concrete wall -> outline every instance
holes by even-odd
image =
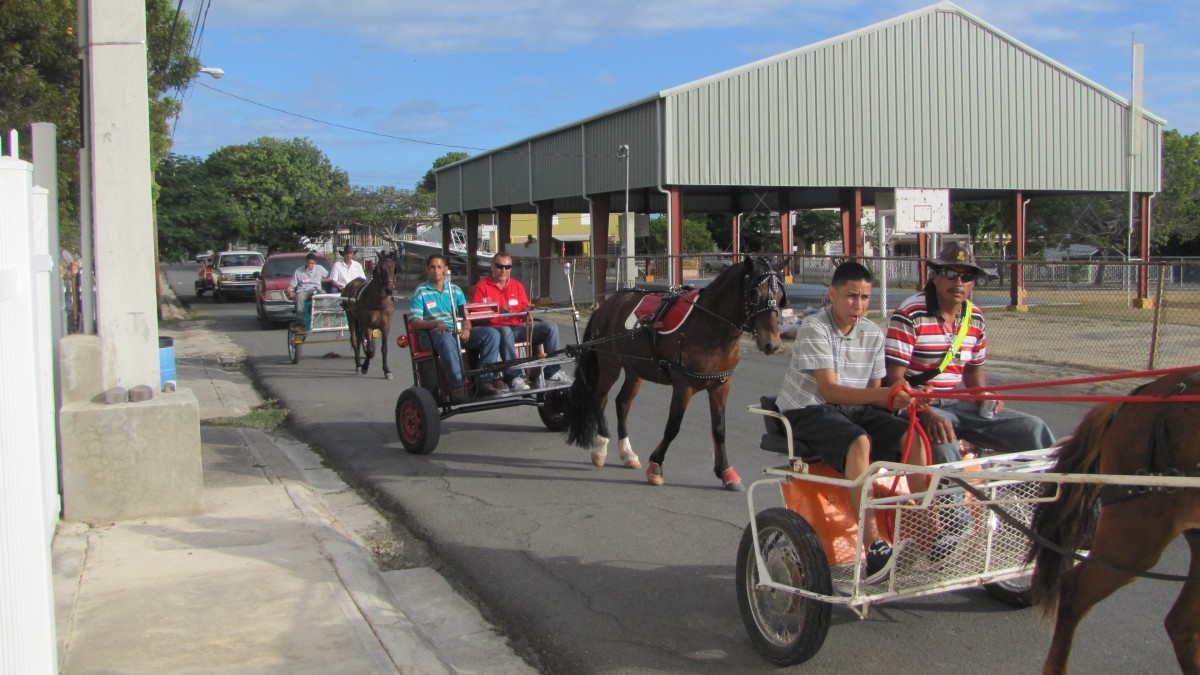
[[[148,517],[192,515],[202,512],[203,485],[198,401],[188,389],[158,394],[144,402],[105,403],[101,387],[101,342],[97,336],[71,335],[60,342],[60,376],[64,400],[59,415],[59,431],[62,444],[63,520],[100,522]]]

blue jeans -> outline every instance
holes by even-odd
[[[533,322],[532,345],[543,345],[545,353],[549,354],[559,350],[559,329],[556,323],[538,321]],[[500,334],[500,348],[505,360],[512,360],[516,358],[515,342],[518,336],[523,341],[527,333],[527,323],[516,326],[493,326]],[[555,364],[544,368],[543,375],[548,378],[553,376],[561,369],[561,365]],[[511,382],[512,378],[523,375],[521,368],[505,371],[505,379]]]
[[[1006,452],[1013,452],[1046,448],[1056,443],[1054,435],[1045,422],[1038,417],[1007,408],[990,419],[980,417],[977,413],[977,401],[940,400],[930,408],[932,412],[950,421],[957,437],[979,446]],[[957,442],[933,444],[932,451],[934,464],[961,460],[960,447]]]
[[[451,391],[464,388],[462,367],[454,332],[440,332],[426,330],[420,332],[429,340],[438,356],[447,384]],[[469,339],[463,343],[463,349],[479,351],[480,357],[479,366],[486,366],[499,361],[500,334],[494,329],[486,327],[476,327],[471,329]],[[490,384],[496,375],[486,373],[479,376],[480,385]]]

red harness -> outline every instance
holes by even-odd
[[[690,314],[694,306],[694,302],[699,293],[699,289],[692,289],[679,294],[646,294],[625,321],[625,327],[631,330],[639,326],[651,325],[659,334],[670,334],[679,328]],[[663,301],[669,297],[668,305],[663,307]]]

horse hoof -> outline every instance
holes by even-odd
[[[385,373],[384,377],[388,380],[392,380],[393,378],[393,374],[389,372]]]
[[[624,466],[630,469],[640,469],[642,466],[640,460],[636,458],[625,461]]]
[[[655,462],[651,462],[646,471],[646,477],[649,484],[657,486],[660,486],[664,484],[664,480],[661,465]]]
[[[724,489],[729,490],[727,491],[741,492],[745,490],[743,483],[739,479],[731,482],[724,484]]]
[[[600,455],[593,453],[591,455],[591,460],[594,466],[599,467],[603,467],[606,459],[606,455]]]
[[[730,466],[719,475],[726,490],[733,491],[744,491],[744,487],[737,472]]]

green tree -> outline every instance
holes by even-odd
[[[1180,254],[1200,252],[1200,132],[1189,136],[1183,135],[1176,130],[1167,130],[1163,137],[1163,191],[1153,203],[1152,230],[1155,242],[1162,249]]]
[[[714,243],[705,220],[690,218],[683,222],[683,253],[704,253],[713,251]],[[667,241],[668,223],[665,217],[650,219],[649,253],[656,254],[667,254]]]
[[[413,191],[387,186],[374,187],[353,187],[345,199],[341,215],[342,223],[346,226],[359,228],[394,245],[401,240],[403,234],[415,232],[418,225],[439,222],[431,214],[433,194],[421,190]]]
[[[435,160],[432,167],[425,175],[417,187],[418,191],[423,191],[431,193],[436,193],[436,178],[435,171],[439,168],[469,158],[468,154],[464,152],[450,152],[440,157]]]
[[[245,219],[248,239],[273,251],[300,248],[312,240],[329,236],[334,228],[349,188],[347,175],[332,165],[326,156],[307,139],[284,140],[264,137],[250,144],[224,147],[213,153],[205,162],[206,169],[219,188],[229,195]]]
[[[197,251],[209,249],[218,251],[227,242],[247,239],[247,224],[242,210],[211,176],[205,163],[198,158],[171,154],[157,164],[156,177],[160,187],[160,194],[156,204],[159,252],[161,257],[168,260],[186,259]]]
[[[25,132],[33,122],[48,122],[56,125],[58,140],[58,153],[60,241],[65,248],[78,250],[79,241],[77,205],[79,201],[78,151],[81,146],[80,109],[81,86],[76,29],[76,0],[3,0],[0,4],[0,98],[0,129],[15,129]],[[178,113],[179,103],[172,97],[197,75],[198,63],[189,55],[191,27],[185,17],[179,17],[173,42],[168,37],[177,13],[169,0],[146,0],[151,140],[154,159],[165,157],[171,145],[167,122]],[[29,134],[22,133],[20,156],[30,158]]]
[[[812,244],[823,244],[830,241],[840,241],[842,237],[840,212],[835,210],[823,209],[819,210],[804,210],[795,212],[795,220],[793,228],[793,244],[798,247],[800,251],[807,251]]]

